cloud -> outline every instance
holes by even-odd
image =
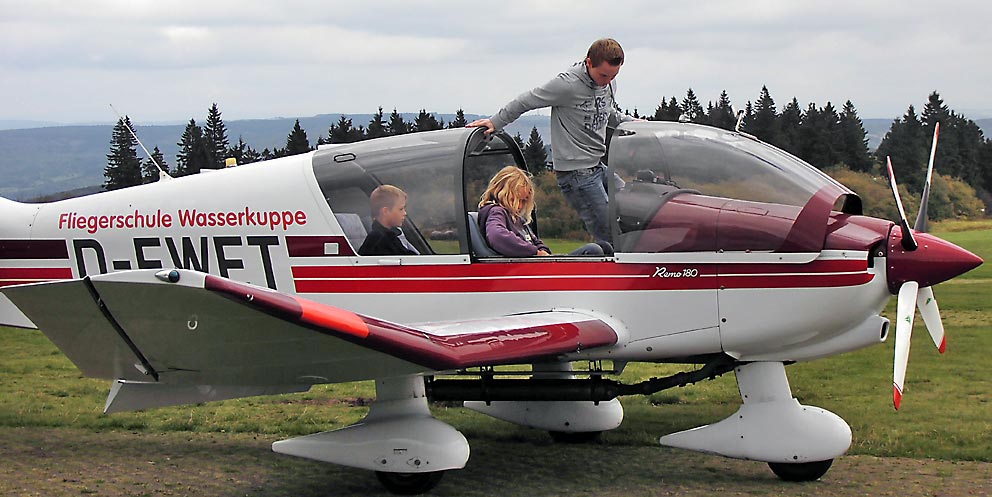
[[[0,110],[0,117],[92,120],[105,113],[105,99],[137,102],[156,119],[186,119],[216,100],[229,118],[334,112],[372,112],[378,105],[408,111],[424,107],[439,111],[492,112],[515,95],[547,80],[582,57],[592,39],[615,36],[625,46],[628,61],[620,75],[621,103],[649,113],[663,96],[681,96],[691,86],[705,103],[726,89],[737,108],[756,98],[762,85],[768,85],[779,104],[796,95],[802,103],[853,100],[863,117],[896,116],[937,88],[950,104],[973,108],[992,108],[982,82],[992,78],[992,70],[984,63],[992,37],[986,21],[992,17],[992,4],[954,0],[940,3],[909,0],[897,3],[842,0],[827,3],[779,0],[695,2],[631,0],[609,4],[599,1],[509,0],[497,3],[438,1],[331,2],[294,0],[283,2],[105,0],[78,2],[0,0],[0,94],[17,95]],[[69,86],[83,101],[67,101],[63,95]]]

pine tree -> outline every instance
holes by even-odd
[[[182,176],[196,174],[203,168],[208,168],[210,164],[209,157],[203,135],[203,131],[192,118],[184,130],[179,143],[178,142],[179,150],[177,154],[177,167],[176,172],[177,176]]]
[[[839,160],[855,171],[870,172],[873,166],[873,161],[869,153],[867,135],[862,122],[852,102],[847,99],[839,117]]]
[[[932,130],[935,123],[938,122],[947,123],[950,115],[950,110],[944,103],[937,91],[933,91],[928,97],[928,101],[923,110],[920,117],[923,125]]]
[[[203,130],[203,136],[209,160],[210,165],[205,167],[213,169],[222,169],[225,165],[226,155],[229,144],[226,127],[221,117],[221,114],[216,103],[213,103],[209,110]]]
[[[163,155],[157,146],[152,149],[150,158],[145,160],[142,166],[142,177],[143,183],[150,183],[158,181],[160,178],[160,174],[159,165],[165,173],[169,174],[169,167],[165,160]]]
[[[973,121],[957,114],[952,111],[949,117],[951,131],[948,142],[947,152],[956,154],[956,160],[947,166],[941,166],[945,174],[961,178],[972,186],[979,187],[983,184],[984,170],[992,167],[989,162],[982,161],[982,150],[985,140],[981,128]],[[941,134],[944,135],[944,125],[941,124]],[[943,146],[938,145],[938,153]],[[939,141],[943,144],[944,138]]]
[[[821,169],[827,168],[835,165],[839,162],[838,143],[839,118],[832,103],[828,102],[824,107],[817,109],[815,103],[810,103],[806,113],[803,118],[801,140],[803,145],[800,157],[811,164]]]
[[[397,112],[396,108],[394,108],[389,118],[387,126],[388,132],[390,136],[405,134],[409,132],[410,128],[408,123],[404,121],[403,117]]]
[[[306,131],[302,129],[298,119],[297,119],[291,132],[288,134],[285,148],[281,151],[283,156],[295,155],[308,152],[312,150],[307,137]]]
[[[986,196],[988,196],[987,192],[992,191],[992,139],[987,139],[981,144],[978,155],[978,160],[979,164],[985,166],[980,168],[980,175],[981,179],[978,186],[983,187],[986,192]],[[992,202],[987,202],[988,206],[986,209],[986,213],[992,212]]]
[[[536,127],[533,127],[530,133],[529,138],[522,150],[526,163],[531,171],[539,171],[545,168],[545,165],[548,159],[544,143]]]
[[[823,126],[819,111],[815,103],[811,102],[808,106],[802,117],[802,125],[800,131],[800,141],[802,144],[798,156],[807,162],[814,166],[822,169],[832,165],[823,162],[823,143],[820,136]]]
[[[112,132],[112,137],[110,143],[110,153],[106,155],[108,163],[105,169],[105,178],[104,189],[108,191],[142,184],[141,163],[136,154],[137,143],[129,130],[131,124],[128,116],[119,119]]]
[[[797,156],[801,155],[802,145],[802,133],[803,117],[799,102],[794,96],[793,98],[783,109],[779,117],[779,126],[781,134],[780,148]]]
[[[514,136],[513,138],[516,143],[521,150],[525,149],[525,144],[519,132],[517,132]]]
[[[244,142],[243,138],[239,136],[238,142],[227,150],[226,156],[236,160],[237,165],[249,164],[261,160],[261,154]]]
[[[710,125],[728,130],[733,130],[736,125],[736,117],[727,92],[725,90],[721,92],[720,97],[716,105],[712,107],[708,112],[708,120]]]
[[[650,117],[651,120],[660,121],[678,121],[680,116],[682,115],[682,111],[676,98],[677,97],[672,96],[669,101],[662,97],[660,105],[656,109],[654,115]]]
[[[370,139],[378,138],[387,136],[389,134],[386,122],[384,119],[383,109],[380,105],[376,114],[374,114],[368,124],[365,135],[365,138]]]
[[[741,130],[745,132],[753,135],[752,130],[754,117],[753,106],[751,101],[747,101],[745,107],[745,112],[743,117]]]
[[[689,88],[685,97],[680,106],[682,113],[681,119],[689,122],[698,123],[702,122],[705,118],[705,113],[703,108],[691,87]]]
[[[889,131],[881,142],[876,152],[877,159],[884,165],[887,155],[891,157],[893,169],[900,184],[906,184],[910,191],[922,191],[922,185],[925,179],[925,170],[928,160],[929,150],[928,146],[929,138],[912,105],[910,105],[905,115],[900,119],[895,120],[892,124]]]
[[[327,143],[353,143],[364,139],[364,130],[357,129],[352,126],[352,120],[341,115],[337,123],[333,124],[329,127]]]
[[[935,123],[940,122],[940,134],[935,161],[935,169],[949,176],[961,178],[973,186],[981,186],[983,182],[982,162],[980,160],[984,137],[980,129],[975,122],[950,110],[943,102],[938,92],[934,91],[930,94],[921,116],[927,146],[932,139]]]
[[[439,130],[444,128],[443,121],[439,121],[432,113],[428,113],[425,109],[421,109],[414,121],[411,127],[411,131],[419,132],[426,131]]]
[[[704,115],[700,121],[700,124],[703,124],[711,126],[713,125],[713,118],[716,117],[716,107],[712,101],[708,101],[706,109]]]
[[[457,128],[461,128],[465,127],[468,123],[465,117],[463,109],[459,108],[456,112],[456,116],[448,125],[449,129]]]
[[[781,132],[779,126],[779,122],[774,100],[766,86],[762,86],[761,92],[759,98],[754,107],[754,113],[749,132],[763,141],[776,146],[782,142]]]

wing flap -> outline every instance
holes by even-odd
[[[50,283],[40,283],[7,287],[0,290],[22,312],[87,376],[100,378],[145,381],[149,379],[141,359],[116,330],[99,307],[84,280],[70,280]]]

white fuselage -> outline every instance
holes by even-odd
[[[11,214],[0,220],[3,237],[48,244],[46,258],[0,258],[0,285],[70,278],[122,270],[179,267],[207,272],[402,324],[498,316],[544,310],[573,308],[591,312],[612,323],[621,334],[620,346],[574,356],[623,360],[670,361],[723,352],[742,360],[782,361],[811,359],[878,343],[884,320],[877,316],[889,298],[883,265],[869,266],[866,251],[828,251],[806,254],[783,254],[762,252],[619,254],[614,258],[592,260],[576,258],[473,261],[469,254],[374,257],[356,257],[312,174],[311,153],[47,204],[4,206]]]

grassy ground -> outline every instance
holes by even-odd
[[[368,382],[316,387],[306,394],[245,399],[106,416],[101,413],[109,384],[86,378],[38,331],[0,329],[0,464],[0,495],[51,494],[42,488],[71,488],[72,494],[101,493],[98,482],[80,486],[70,481],[17,487],[18,478],[38,479],[50,476],[18,474],[20,458],[44,462],[51,456],[76,467],[107,457],[106,451],[140,452],[132,463],[146,470],[144,458],[156,458],[162,466],[161,451],[179,451],[185,440],[205,457],[217,459],[218,481],[249,481],[232,493],[241,494],[283,474],[321,472],[320,481],[347,485],[357,472],[288,459],[268,453],[267,444],[276,439],[343,427],[362,418],[374,390]],[[920,322],[915,331],[903,409],[897,412],[891,408],[892,339],[883,345],[824,360],[793,365],[787,369],[794,394],[801,402],[827,408],[849,421],[855,436],[850,453],[867,456],[854,461],[873,461],[869,456],[940,459],[945,477],[952,478],[964,461],[992,462],[992,382],[987,357],[992,347],[992,263],[935,289],[948,333],[948,353],[940,357]],[[744,479],[743,493],[775,493],[746,486],[749,480],[770,478],[763,465],[725,461],[657,447],[657,436],[721,419],[736,410],[740,401],[732,374],[713,381],[643,397],[623,398],[627,419],[619,429],[605,435],[603,445],[581,448],[551,446],[546,434],[504,423],[460,408],[435,407],[436,415],[465,433],[474,449],[466,485],[453,486],[467,496],[492,487],[486,461],[529,460],[520,471],[545,483],[520,482],[521,489],[534,487],[534,495],[570,493],[649,494],[657,477],[684,489],[683,478],[708,484],[711,492]],[[992,221],[966,224],[956,223],[935,226],[933,232],[992,261]],[[220,463],[246,445],[249,458],[264,459],[269,476],[256,477]],[[597,467],[613,468],[630,482],[619,491],[589,482],[592,460]],[[659,365],[631,365],[621,379],[627,382],[673,373],[678,367]],[[187,493],[182,487],[156,487],[147,481],[124,495]],[[720,479],[723,469],[687,474],[664,464],[667,458],[677,458],[679,466],[729,468],[730,479]],[[342,494],[364,494],[365,475],[356,488],[342,488]],[[990,482],[988,464],[974,470]],[[812,494],[821,493],[814,487],[798,487]],[[311,494],[291,490],[277,495]],[[598,470],[592,476],[615,477]],[[216,494],[205,490],[191,493],[199,495]],[[562,458],[571,465],[561,468]],[[894,315],[894,299],[888,313]],[[37,437],[41,448],[33,449]]]
[[[628,496],[809,496],[860,497],[865,495],[911,497],[992,495],[992,464],[862,456],[841,457],[821,481],[802,484],[781,483],[763,464],[664,448],[605,444],[596,446],[486,440],[472,440],[472,456],[465,469],[449,473],[431,495],[444,496]],[[265,435],[174,432],[100,432],[63,428],[0,428],[0,495],[15,496],[232,496],[301,497],[387,495],[370,472],[271,453],[268,445],[277,438]]]

